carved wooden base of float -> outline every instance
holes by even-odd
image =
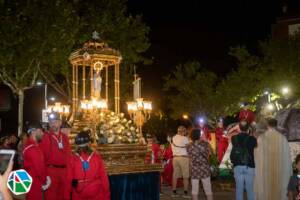
[[[100,145],[94,146],[101,155],[104,160],[108,174],[111,175],[119,174],[138,173],[147,172],[160,171],[163,169],[161,164],[145,164],[145,158],[148,151],[146,145],[134,144],[107,144],[105,145]]]

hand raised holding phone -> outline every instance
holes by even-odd
[[[4,200],[12,200],[12,198],[7,187],[7,183],[8,177],[13,168],[13,163],[14,162],[10,161],[7,168],[4,173],[0,175],[0,192],[2,195]]]

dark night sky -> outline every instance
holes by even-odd
[[[259,40],[264,40],[270,37],[272,24],[276,23],[276,18],[281,16],[283,1],[286,1],[288,5],[288,11],[295,10],[300,11],[300,0],[210,0],[128,0],[127,4],[129,13],[134,15],[141,14],[145,22],[151,29],[149,36],[151,46],[145,54],[149,58],[153,58],[153,63],[148,66],[142,66],[137,70],[143,79],[142,96],[153,101],[154,109],[159,105],[160,98],[163,94],[161,89],[163,84],[162,77],[168,74],[176,65],[187,61],[198,60],[202,66],[215,72],[220,76],[223,76],[231,70],[234,65],[234,60],[228,55],[228,51],[231,46],[242,45],[246,45],[251,51],[255,51]],[[28,102],[33,102],[37,105],[43,105],[43,100],[40,95],[43,94],[43,88],[36,88],[36,95],[30,95],[31,98],[27,98],[25,104]],[[40,115],[40,111],[38,108],[34,110],[25,105],[25,119],[32,115]],[[14,115],[9,121],[16,121],[16,116]],[[17,113],[15,109],[9,113]]]
[[[149,37],[151,46],[145,55],[153,59],[153,64],[140,68],[139,72],[143,79],[143,96],[154,99],[160,98],[163,81],[156,78],[164,76],[174,68],[177,64],[192,60],[197,60],[206,68],[212,70],[221,76],[228,72],[234,64],[233,60],[228,54],[229,47],[239,45],[237,44],[245,45],[251,50],[255,51],[258,41],[267,39],[271,33],[271,25],[275,23],[277,17],[281,15],[282,3],[280,0],[232,0],[222,1],[212,0],[208,1],[200,0],[184,0],[179,1],[165,0],[128,0],[128,11],[133,14],[141,14],[145,22],[151,29]],[[296,0],[288,2],[294,5]]]

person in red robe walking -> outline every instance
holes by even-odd
[[[161,149],[159,144],[157,144],[157,140],[155,136],[153,135],[147,134],[147,145],[150,150],[151,148],[151,152],[148,152],[150,153],[146,155],[146,161],[144,162],[153,164],[156,163],[161,163],[162,153]]]
[[[199,126],[201,133],[201,138],[205,137],[205,139],[209,141],[211,140],[211,136],[208,128],[206,124],[204,119],[202,118],[200,118],[199,121]]]
[[[244,103],[242,108],[239,114],[239,122],[244,121],[242,120],[248,121],[246,122],[250,125],[254,125],[253,124],[255,121],[255,114],[254,112],[250,110],[250,104],[246,102],[247,103]]]
[[[54,112],[49,115],[49,122],[50,130],[44,134],[44,136],[40,144],[44,156],[47,172],[47,174],[50,176],[52,183],[48,190],[45,193],[45,200],[63,200],[63,195],[65,191],[67,183],[66,180],[66,176],[68,164],[70,163],[71,151],[69,140],[66,134],[62,133],[60,129],[61,125],[61,121],[59,113]]]
[[[43,154],[38,144],[41,140],[43,136],[43,134],[41,126],[37,123],[33,123],[28,126],[27,134],[28,132],[29,137],[24,146],[23,152],[22,152],[24,160],[24,169],[29,173],[33,180],[32,185],[30,190],[26,195],[26,200],[42,200],[43,198],[43,191],[44,191],[50,186],[51,182],[50,176],[46,176],[46,168]]]
[[[89,131],[83,131],[78,133],[75,139],[75,143],[77,147],[76,153],[72,155],[70,168],[68,168],[67,179],[68,180],[67,191],[65,194],[65,198],[66,200],[71,198],[73,200],[110,200],[110,190],[108,177],[105,168],[104,163],[101,157],[98,153],[94,151],[90,148],[91,142]]]
[[[217,153],[218,161],[221,162],[224,155],[227,149],[228,145],[228,139],[224,134],[225,129],[224,131],[223,119],[219,119],[218,124],[217,122],[217,127],[215,131],[217,142]]]
[[[172,163],[173,161],[173,155],[171,146],[170,141],[171,143],[171,137],[168,136],[168,143],[164,146],[162,154],[163,160],[163,172],[161,173],[162,179],[162,184],[169,185],[167,186],[172,186],[173,167]]]

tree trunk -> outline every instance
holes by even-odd
[[[18,106],[18,136],[20,136],[22,134],[23,130],[23,116],[24,100],[24,90],[20,89],[19,91],[18,89],[18,97],[19,101]]]

